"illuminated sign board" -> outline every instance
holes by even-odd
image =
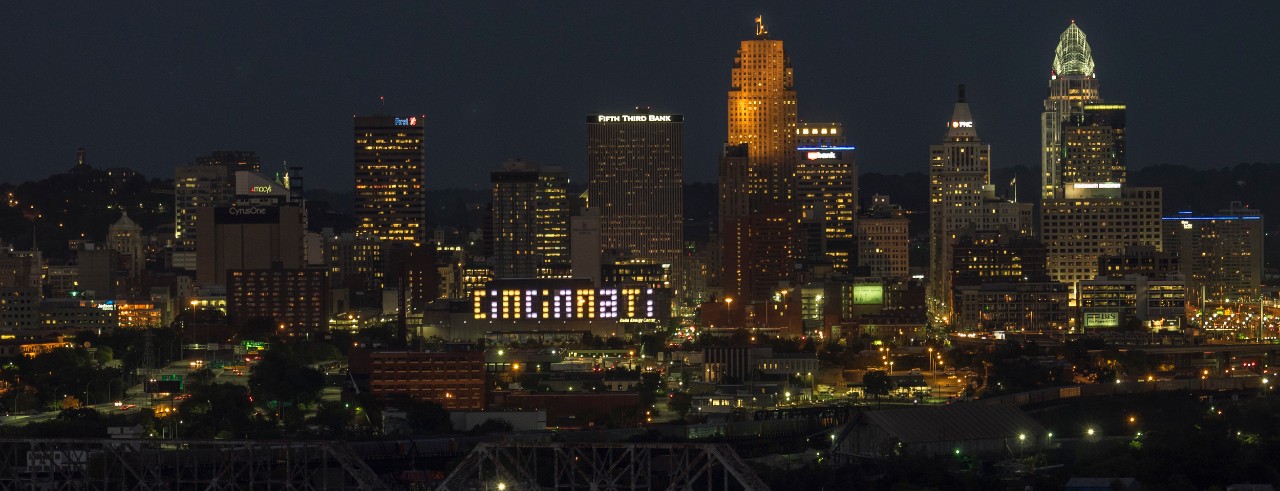
[[[274,187],[270,185],[264,186],[252,186],[250,189],[250,193],[270,193]]]
[[[883,285],[877,284],[855,284],[852,289],[853,305],[878,305],[883,304]]]
[[[1088,328],[1107,327],[1119,327],[1119,313],[1115,312],[1086,312],[1084,315],[1084,327]]]
[[[412,116],[407,118],[394,118],[394,124],[397,126],[418,126],[418,118]]]
[[[948,127],[953,128],[972,128],[973,126],[972,121],[953,121],[948,124]]]
[[[587,288],[549,283],[545,285],[517,287],[495,286],[485,289],[477,289],[473,295],[473,313],[475,319],[510,320],[555,320],[598,319],[622,322],[654,322],[667,317],[670,302],[666,291],[637,287],[607,288]]]
[[[588,116],[587,122],[592,123],[625,122],[682,122],[683,119],[681,115],[661,115],[640,114],[636,115],[598,115]]]
[[[280,219],[280,211],[278,207],[256,206],[235,206],[224,208],[214,208],[214,218],[216,224],[269,224],[278,223]]]
[[[1074,189],[1118,189],[1122,187],[1121,183],[1115,182],[1091,183],[1080,182],[1071,184]]]
[[[824,151],[811,151],[806,153],[806,157],[808,160],[835,159],[839,158],[839,153],[832,151],[822,152]]]

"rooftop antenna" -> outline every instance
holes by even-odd
[[[385,97],[386,96],[379,96],[380,101],[382,109],[384,113],[386,112]]]

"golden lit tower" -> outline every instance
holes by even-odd
[[[386,241],[419,244],[424,242],[423,223],[425,218],[424,157],[423,149],[424,125],[421,117],[357,116],[354,121],[355,189],[355,215],[358,221],[357,232],[370,235]]]
[[[797,125],[796,92],[793,87],[793,73],[790,61],[784,50],[782,41],[769,39],[761,18],[757,18],[757,34],[755,38],[741,42],[731,74],[731,89],[728,94],[728,143],[733,144],[748,144],[751,177],[750,192],[769,201],[784,202],[790,199],[793,192],[795,152],[795,132]]]
[[[725,269],[750,270],[751,275],[739,276],[746,281],[736,286],[724,285],[726,298],[742,297],[741,306],[766,302],[781,283],[787,282],[794,267],[797,212],[793,201],[795,185],[797,111],[792,69],[781,40],[771,40],[761,18],[756,18],[756,37],[741,42],[731,74],[731,89],[728,93],[728,145],[747,145],[747,181],[732,189],[723,189],[728,183],[722,182],[721,196],[738,194],[748,196],[749,216],[741,224],[746,227],[737,234],[722,230],[722,240],[750,241],[738,244],[723,244],[727,255],[730,251],[741,256],[723,258]]]

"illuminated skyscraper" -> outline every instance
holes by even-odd
[[[795,224],[798,216],[794,203],[797,112],[792,69],[781,40],[771,40],[761,18],[756,19],[756,38],[742,41],[731,73],[731,89],[728,93],[728,145],[746,144],[746,182],[720,183],[722,198],[728,194],[744,195],[747,199],[748,216],[733,221],[747,228],[736,231],[721,229],[722,241],[747,241],[724,245],[724,276],[737,275],[743,282],[722,279],[726,297],[740,298],[742,306],[768,301],[778,287],[790,279],[795,257]],[[751,275],[739,274],[748,269]],[[740,256],[729,257],[731,252]]]
[[[569,228],[570,222],[566,175],[560,167],[541,167],[524,161],[515,160],[504,162],[502,170],[491,172],[493,205],[492,220],[494,277],[502,279],[513,278],[564,277],[569,275],[571,262],[569,252]]]
[[[423,146],[424,129],[422,117],[356,116],[354,120],[355,192],[355,215],[358,221],[357,232],[370,235],[386,241],[420,244],[424,241],[423,224],[425,217],[424,159]]]
[[[1083,114],[1085,104],[1101,101],[1093,58],[1085,35],[1073,21],[1061,35],[1055,53],[1048,90],[1048,96],[1045,100],[1041,121],[1042,171],[1042,198],[1062,198],[1067,183],[1061,165],[1062,153],[1063,123]]]
[[[855,240],[858,194],[858,171],[854,156],[854,147],[846,146],[843,128],[840,123],[800,123],[797,133],[796,200],[799,206],[799,254],[807,260],[830,263],[834,272],[847,273],[856,261]]]
[[[962,84],[952,118],[946,124],[948,130],[943,143],[930,147],[930,256],[929,281],[927,292],[929,309],[935,320],[945,324],[951,322],[952,296],[953,244],[961,230],[989,231],[994,230],[1007,230],[1028,235],[1032,234],[1032,206],[1028,203],[1017,203],[996,198],[994,187],[990,183],[990,146],[979,139]]]
[[[656,115],[641,107],[635,114],[593,115],[587,117],[588,202],[590,207],[599,210],[600,240],[602,252],[624,258],[653,261],[677,267],[683,244],[683,118],[679,115]]]
[[[1069,187],[1077,183],[1126,183],[1125,119],[1127,107],[1123,104],[1085,104],[1082,112],[1063,122],[1061,146],[1060,171],[1063,185]]]
[[[1182,272],[1187,282],[1188,298],[1194,303],[1254,300],[1261,291],[1261,283],[1264,271],[1264,223],[1262,214],[1235,201],[1230,208],[1211,215],[1202,215],[1183,211],[1174,216],[1163,218],[1163,234],[1164,250],[1180,257]]]

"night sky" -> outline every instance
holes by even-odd
[[[9,182],[41,178],[72,166],[76,147],[86,147],[94,167],[131,167],[153,176],[172,177],[172,167],[215,149],[256,149],[269,169],[284,161],[305,167],[309,187],[348,191],[352,180],[352,114],[426,114],[428,187],[487,187],[487,172],[509,157],[563,166],[578,178],[585,176],[585,115],[648,105],[658,112],[685,114],[687,181],[714,181],[716,153],[725,136],[725,111],[730,67],[739,41],[753,35],[753,17],[763,13],[772,38],[783,40],[793,61],[801,120],[844,122],[864,172],[926,171],[927,147],[941,139],[958,83],[965,83],[980,135],[993,146],[993,166],[1038,165],[1038,121],[1057,37],[1074,18],[1092,45],[1104,100],[1127,103],[1130,167],[1167,163],[1206,167],[1277,160],[1280,66],[1280,4],[1273,2],[816,2],[491,2],[343,2],[6,2],[0,8],[0,168]]]

